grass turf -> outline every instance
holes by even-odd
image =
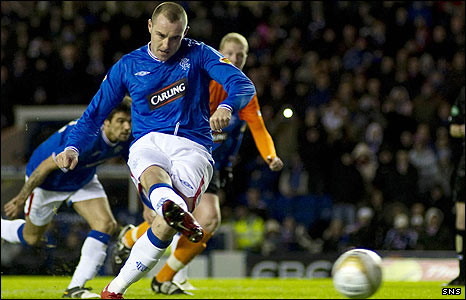
[[[212,299],[345,299],[333,287],[331,279],[210,279],[191,279],[190,282],[199,289],[193,292],[194,296],[183,295],[169,296],[154,294],[150,288],[150,278],[144,278],[131,286],[124,295],[126,299]],[[59,299],[72,277],[66,276],[6,276],[1,276],[1,299]],[[464,299],[464,287],[461,287],[461,295],[442,295],[442,282],[384,282],[379,289],[370,299]],[[98,277],[88,282],[86,286],[93,287],[93,292],[99,293],[114,277]]]

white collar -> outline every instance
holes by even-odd
[[[155,56],[151,51],[151,42],[149,42],[147,48],[147,53],[155,60],[159,62],[163,62],[162,63],[164,62],[162,61]]]

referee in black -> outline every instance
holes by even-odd
[[[450,117],[450,135],[454,138],[462,138],[462,155],[461,155],[454,182],[453,199],[456,204],[456,231],[455,246],[459,263],[459,275],[447,285],[465,285],[464,260],[464,250],[463,243],[465,228],[465,88],[464,85],[451,110]]]

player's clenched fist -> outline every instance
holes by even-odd
[[[283,167],[283,163],[281,159],[277,156],[273,157],[269,156],[267,158],[267,162],[269,166],[270,170],[275,171],[280,171]]]
[[[232,115],[230,110],[225,108],[218,108],[212,115],[210,118],[210,126],[213,131],[218,131],[228,126],[229,123]]]
[[[58,167],[62,169],[70,170],[74,169],[78,162],[78,153],[75,151],[70,149],[66,149],[60,153],[55,157],[55,161]]]

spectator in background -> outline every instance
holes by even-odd
[[[414,142],[414,133],[408,130],[405,130],[400,133],[398,147],[401,150],[407,151],[411,150],[412,147]]]
[[[309,191],[311,194],[320,195],[324,193],[325,186],[325,182],[327,175],[327,166],[329,162],[328,150],[326,140],[326,135],[321,123],[318,109],[314,107],[308,107],[306,110],[304,120],[299,129],[298,136],[303,137],[298,140],[298,152],[303,161],[304,167],[309,177]]]
[[[411,206],[410,223],[411,226],[418,234],[419,237],[423,232],[425,228],[424,225],[424,220],[425,208],[424,204],[420,202],[416,202]]]
[[[292,199],[301,196],[307,195],[309,191],[309,175],[304,166],[298,153],[294,153],[291,158],[290,164],[285,167],[281,174],[279,178],[279,190],[282,195],[288,198]]]
[[[280,233],[280,241],[278,247],[280,253],[284,253],[295,252],[301,250],[300,247],[297,236],[296,231],[297,226],[296,221],[293,216],[288,215],[283,219],[281,228]]]
[[[330,89],[330,79],[328,73],[322,72],[316,76],[315,84],[311,84],[308,96],[309,102],[311,107],[316,107],[320,106],[329,102],[331,98]]]
[[[399,147],[398,143],[401,133],[406,130],[412,132],[416,130],[417,125],[416,121],[412,117],[412,103],[407,89],[403,86],[397,85],[391,89],[390,93],[382,104],[381,109],[387,125],[385,129],[384,136],[385,142],[395,147]]]
[[[341,139],[344,133],[343,128],[348,118],[349,113],[347,108],[339,101],[334,99],[326,105],[322,106],[321,121],[327,135],[327,141],[331,143],[336,140]]]
[[[265,221],[269,219],[269,212],[267,208],[267,205],[262,196],[260,189],[254,187],[250,187],[246,192],[246,196],[247,206],[251,212],[259,216]]]
[[[265,222],[264,229],[264,239],[261,246],[261,254],[265,256],[277,254],[278,249],[280,242],[281,236],[280,231],[281,233],[281,225],[276,219],[270,219]]]
[[[370,149],[372,154],[373,155],[378,153],[379,149],[383,142],[383,129],[381,124],[377,122],[371,122],[367,127],[365,134],[365,141]]]
[[[438,108],[441,102],[439,98],[435,93],[432,83],[427,81],[423,81],[424,83],[422,84],[421,91],[413,100],[413,109],[412,116],[418,124],[425,123],[429,125],[433,125],[436,117]]]
[[[371,249],[376,249],[376,229],[377,225],[373,222],[374,212],[370,207],[363,206],[365,207],[360,207],[357,211],[357,219],[355,223],[347,228],[347,232],[349,236],[348,246],[368,248]]]
[[[80,55],[79,50],[75,44],[70,43],[64,45],[60,50],[60,64],[56,73],[57,104],[76,104],[85,103],[85,99],[89,99],[93,96],[88,89],[83,89],[82,86],[86,86],[89,84],[87,80],[89,76],[86,76],[85,66]]]
[[[331,252],[343,252],[346,247],[348,237],[344,235],[344,230],[343,221],[339,219],[333,219],[329,225],[324,231],[322,235],[323,244],[322,247],[322,252],[326,253]]]
[[[374,249],[382,249],[384,239],[386,233],[391,227],[387,206],[384,200],[383,193],[375,187],[371,192],[369,199],[369,203],[367,203],[367,207],[371,208],[373,212],[372,222],[375,226]]]
[[[397,202],[401,203],[405,203],[410,206],[419,199],[418,178],[418,171],[409,161],[409,154],[404,150],[398,150],[395,155],[394,163],[389,163],[391,153],[384,153],[389,150],[384,150],[381,157],[381,167],[377,170],[374,182],[375,187],[381,190],[386,203],[393,203]]]
[[[359,142],[354,148],[351,154],[353,160],[356,168],[359,172],[363,180],[364,184],[366,188],[366,193],[372,187],[372,183],[376,173],[378,165],[377,159],[374,152],[372,152],[368,145],[363,142]]]
[[[451,224],[453,227],[454,221],[454,215],[452,207],[450,202],[450,198],[446,194],[444,190],[442,185],[437,184],[431,189],[430,193],[423,198],[422,201],[427,207],[434,207],[440,209],[444,215],[444,219],[446,223]]]
[[[410,161],[416,168],[419,174],[418,187],[421,194],[429,193],[433,186],[438,183],[444,186],[448,185],[447,179],[442,177],[439,167],[438,159],[431,147],[430,127],[425,123],[423,123],[418,125],[415,136],[413,147],[409,152],[409,157]]]
[[[448,250],[451,248],[449,244],[452,239],[452,233],[447,226],[443,223],[444,219],[444,215],[440,209],[432,207],[426,211],[425,216],[425,224],[424,231],[419,235],[418,244],[418,249],[427,250]]]
[[[357,169],[350,153],[343,153],[338,161],[334,163],[330,177],[332,180],[330,183],[331,188],[330,192],[332,196],[332,220],[340,220],[343,227],[354,224],[355,220],[356,204],[364,199],[365,195],[365,190],[363,178]]]
[[[417,245],[418,235],[416,231],[410,226],[409,220],[407,214],[401,213],[396,215],[394,219],[393,226],[387,233],[384,242],[383,249],[388,250],[412,250],[416,249]]]
[[[264,238],[264,220],[259,216],[252,212],[245,206],[238,206],[235,210],[235,221],[233,226],[235,238],[235,246],[237,250],[246,250],[251,252],[260,253],[260,248]]]

